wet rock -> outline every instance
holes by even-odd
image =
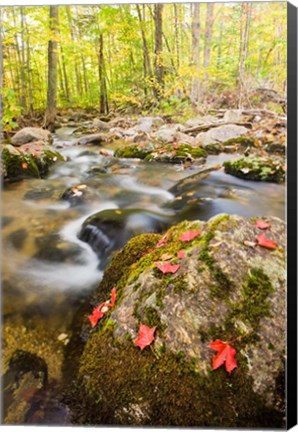
[[[98,130],[99,131],[109,131],[110,127],[108,123],[99,119],[94,119],[92,123],[92,127]]]
[[[146,156],[145,160],[152,161],[177,164],[186,162],[193,163],[196,159],[196,163],[204,163],[207,156],[207,152],[203,148],[199,147],[193,147],[189,144],[173,145],[163,146],[155,151],[151,152],[148,156]]]
[[[145,144],[141,143],[136,145],[123,146],[119,148],[115,151],[114,156],[120,158],[133,158],[144,159],[146,156],[154,151],[155,147],[152,143],[147,143]]]
[[[230,174],[243,179],[258,181],[264,181],[269,182],[280,183],[285,180],[285,169],[284,162],[280,159],[272,158],[268,157],[254,156],[247,157],[231,161],[225,161],[223,165],[226,173]]]
[[[16,180],[21,178],[30,177],[43,177],[48,171],[50,166],[58,160],[64,160],[64,157],[59,152],[39,141],[38,141],[15,148],[11,145],[2,145],[2,175],[4,179]]]
[[[208,154],[215,155],[220,154],[224,149],[223,145],[219,143],[214,143],[212,144],[208,144],[204,146],[204,148]]]
[[[13,137],[11,141],[14,146],[19,146],[36,141],[42,141],[46,142],[50,144],[53,142],[53,138],[51,132],[47,130],[39,128],[30,127],[26,127],[17,132]]]
[[[61,197],[61,199],[69,202],[71,206],[76,206],[85,203],[88,198],[91,199],[92,195],[89,190],[88,186],[84,184],[80,184],[75,186],[70,187],[64,191]]]
[[[36,237],[35,240],[38,250],[38,251],[34,256],[34,258],[41,260],[60,263],[62,262],[66,263],[70,263],[83,264],[84,262],[82,255],[82,249],[78,245],[73,243],[69,243],[65,241],[57,234],[50,234]]]
[[[265,235],[277,242],[279,249],[274,251],[260,246],[252,247],[246,246],[245,241],[253,241],[261,232],[256,226],[256,220],[237,216],[219,215],[206,222],[184,222],[169,229],[165,235],[167,241],[159,248],[148,234],[150,247],[145,242],[146,235],[134,238],[115,257],[107,269],[97,292],[96,305],[107,299],[113,286],[117,289],[116,305],[100,323],[87,342],[81,359],[77,386],[79,399],[84,401],[84,423],[91,419],[95,423],[156,426],[263,428],[285,428],[284,388],[280,383],[285,372],[285,255],[285,226],[281,219],[270,217],[265,219],[272,225]],[[211,371],[212,357],[216,354],[207,346],[216,339],[231,342],[236,351],[237,368],[229,375],[223,367]],[[141,353],[134,343],[141,323],[156,329],[152,350],[147,347]],[[163,254],[173,254],[172,262],[180,266],[175,274],[162,274],[153,263],[162,261]],[[180,242],[180,234],[188,230],[200,230],[201,234],[190,242]],[[136,412],[147,413],[138,417],[117,415],[128,412],[130,407],[137,407]],[[179,260],[176,253],[183,248],[186,256]]]
[[[56,193],[55,188],[51,185],[43,185],[39,187],[29,191],[24,195],[24,199],[27,200],[31,200],[38,201],[40,200],[52,198],[55,194]]]
[[[164,124],[164,120],[160,117],[142,117],[138,119],[137,125],[138,129],[144,132],[150,132],[155,129],[162,126]]]
[[[200,182],[202,180],[209,176],[210,172],[219,169],[219,166],[214,166],[205,168],[207,167],[202,168],[199,172],[196,172],[196,173],[184,178],[177,183],[169,189],[169,193],[170,192],[176,196],[179,196],[185,193],[190,191],[197,190]]]
[[[5,424],[25,424],[27,419],[28,414],[31,408],[33,396],[47,385],[48,375],[47,366],[44,360],[36,355],[26,351],[20,350],[14,351],[14,353],[9,362],[9,366],[7,372],[4,374],[2,383],[3,385],[3,416]]]
[[[14,217],[10,216],[2,216],[1,220],[1,224],[2,228],[4,228],[14,221]]]
[[[117,210],[106,210],[95,214],[86,219],[78,236],[80,240],[87,242],[97,254],[102,261],[101,265],[106,264],[108,258],[112,252],[120,248],[132,237],[144,232],[156,232],[160,231],[166,227],[168,222],[166,217],[146,210],[133,209]]]
[[[218,143],[222,143],[228,140],[232,139],[237,138],[244,135],[248,132],[248,129],[242,126],[234,125],[223,125],[218,127],[210,129],[208,132],[203,132],[199,133],[196,137],[196,142],[204,146],[211,144]]]
[[[93,134],[85,136],[85,137],[80,139],[78,142],[79,145],[84,145],[91,144],[100,145],[104,142],[106,141],[106,135],[101,133],[96,133],[98,134]]]
[[[8,238],[14,248],[18,249],[22,249],[23,246],[28,234],[27,230],[25,228],[21,228],[11,233]]]
[[[274,143],[269,143],[264,146],[264,150],[271,154],[276,154],[285,155],[286,151],[286,147],[285,144],[276,142],[277,143],[273,142]]]

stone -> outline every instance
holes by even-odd
[[[229,140],[240,137],[244,135],[248,132],[248,129],[242,126],[234,125],[224,125],[213,128],[206,132],[199,133],[196,137],[196,142],[204,146],[210,144],[219,143],[223,143]]]
[[[110,127],[108,123],[99,119],[94,119],[92,123],[92,127],[98,130],[99,131],[109,131]]]
[[[47,174],[51,165],[59,160],[64,162],[64,157],[52,147],[45,145],[44,142],[34,141],[34,142],[23,145],[17,148],[11,145],[2,144],[2,160],[1,169],[4,180],[16,180],[24,178],[33,177],[40,178]]]
[[[197,117],[189,119],[185,124],[186,127],[189,128],[211,124],[218,123],[218,121],[219,121],[217,117],[209,115],[206,116],[198,117]]]
[[[166,216],[145,210],[137,209],[129,209],[117,210],[105,210],[92,215],[84,221],[81,230],[78,235],[79,239],[88,243],[97,254],[101,262],[101,266],[106,265],[107,260],[112,252],[122,247],[131,237],[144,232],[158,232],[168,226],[168,219]]]
[[[229,123],[240,123],[242,120],[242,110],[238,109],[236,110],[227,110],[224,115],[223,120],[224,122]]]
[[[141,143],[137,144],[134,144],[126,146],[122,146],[117,149],[116,150],[114,154],[115,157],[122,158],[133,158],[144,159],[147,155],[151,153],[155,150],[155,146],[151,143]]]
[[[207,221],[185,221],[169,229],[163,236],[168,240],[162,247],[156,247],[157,241],[149,234],[135,237],[113,258],[96,292],[96,305],[108,298],[112,286],[116,287],[117,295],[116,304],[107,317],[100,322],[96,331],[91,333],[81,358],[77,384],[78,400],[85,400],[84,422],[116,424],[151,426],[164,426],[239,428],[285,428],[284,388],[286,335],[285,225],[283,221],[274,217],[265,217],[271,226],[267,236],[277,242],[279,248],[273,251],[260,246],[249,247],[244,242],[253,241],[260,232],[256,225],[256,219],[221,214]],[[230,342],[236,350],[237,368],[229,375],[222,366],[216,370],[211,369],[214,352],[207,346],[216,339]],[[157,326],[153,344],[140,352],[134,343],[141,322],[150,327]],[[172,261],[181,266],[174,275],[164,275],[154,266],[164,253],[174,254]],[[200,230],[202,234],[190,242],[179,242],[180,234],[188,230]],[[177,252],[183,248],[185,257],[178,261]],[[123,415],[131,410],[135,415]]]
[[[137,126],[140,131],[147,132],[151,132],[151,131],[160,127],[164,124],[164,120],[160,117],[142,117],[138,119]]]
[[[79,139],[78,144],[81,145],[85,145],[89,144],[100,145],[104,142],[106,141],[106,135],[102,133],[95,133],[97,134],[93,134],[82,137],[84,138]]]
[[[47,130],[39,128],[31,127],[26,127],[17,132],[13,137],[11,141],[14,146],[19,146],[36,141],[42,141],[46,142],[50,144],[53,142],[53,138],[51,132]]]
[[[283,160],[279,158],[273,157],[249,156],[248,157],[242,158],[236,160],[230,161],[225,161],[223,165],[226,173],[233,175],[233,176],[248,180],[261,181],[272,182],[277,183],[281,183],[285,181],[285,166]]]

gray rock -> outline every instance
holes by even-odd
[[[239,137],[245,135],[248,131],[248,129],[242,126],[234,125],[223,125],[218,127],[210,129],[208,132],[204,132],[200,133],[196,136],[196,142],[204,146],[210,144],[218,143],[222,143],[228,140]]]
[[[217,123],[219,121],[217,117],[209,115],[205,116],[192,118],[188,120],[185,124],[188,128],[205,125]]]
[[[155,129],[162,126],[164,124],[164,120],[160,117],[142,117],[138,119],[138,121],[137,126],[140,131],[145,132],[150,132]]]
[[[52,143],[53,141],[52,135],[50,131],[44,129],[32,127],[26,127],[17,132],[13,137],[11,141],[14,146],[19,146],[36,141],[44,141],[48,143]]]
[[[242,120],[242,110],[230,110],[226,111],[223,118],[224,122],[229,123],[240,123]]]
[[[108,123],[103,121],[99,119],[94,119],[92,123],[92,127],[98,130],[99,131],[107,131],[111,128],[110,127]]]
[[[105,142],[107,138],[105,134],[101,133],[98,133],[94,134],[88,135],[82,138],[78,141],[78,144],[81,145],[93,144],[100,145],[104,142]]]

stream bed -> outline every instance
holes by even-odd
[[[247,181],[227,175],[221,170],[212,171],[195,185],[189,185],[184,191],[184,196],[175,192],[175,185],[181,180],[200,171],[200,166],[185,167],[176,165],[113,158],[113,143],[106,148],[111,156],[100,155],[98,147],[77,146],[67,129],[55,136],[54,144],[66,158],[67,162],[58,162],[52,166],[46,179],[26,179],[5,185],[2,192],[2,249],[3,253],[2,280],[5,360],[17,349],[30,350],[47,361],[52,403],[47,403],[42,415],[33,414],[26,419],[26,423],[49,424],[71,424],[70,414],[65,407],[58,403],[61,388],[64,351],[71,336],[73,318],[79,306],[99,283],[106,263],[100,265],[100,259],[92,247],[78,237],[83,223],[89,216],[102,211],[112,210],[120,212],[137,209],[139,214],[130,220],[130,225],[144,227],[148,221],[143,215],[147,212],[153,212],[169,226],[185,219],[194,220],[199,219],[206,220],[219,213],[236,214],[249,217],[270,215],[285,219],[285,185]],[[66,190],[77,185],[85,185],[88,193],[82,202],[73,202],[60,198]],[[240,155],[223,154],[208,157],[206,165],[222,164],[224,160],[235,158]]]

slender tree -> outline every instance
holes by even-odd
[[[248,100],[247,95],[247,91],[245,85],[245,71],[248,54],[249,41],[250,25],[252,9],[252,3],[241,3],[241,15],[240,22],[241,20],[240,34],[239,65],[238,75],[239,89],[239,100],[238,102],[239,108],[242,108],[244,103],[244,99]]]
[[[51,34],[50,39],[48,45],[48,79],[47,100],[47,104],[44,121],[44,126],[52,130],[53,128],[56,116],[57,100],[57,86],[58,64],[57,40],[58,32],[59,18],[58,20],[59,11],[58,6],[50,6],[50,26]]]
[[[109,113],[108,99],[107,92],[106,75],[105,71],[104,52],[104,43],[103,34],[100,34],[99,39],[98,65],[99,74],[100,96],[100,113],[105,114]]]
[[[196,105],[198,104],[200,95],[199,83],[199,79],[198,75],[200,66],[199,43],[200,35],[200,3],[194,3],[193,7],[192,28],[192,50],[193,52],[192,65],[194,68],[194,74],[192,82],[191,94],[190,97],[192,102]]]
[[[161,95],[162,90],[164,86],[164,72],[162,56],[162,41],[163,37],[162,26],[162,18],[163,4],[159,3],[154,5],[154,14],[155,34],[154,67],[156,84],[154,90],[156,98],[159,99]]]

